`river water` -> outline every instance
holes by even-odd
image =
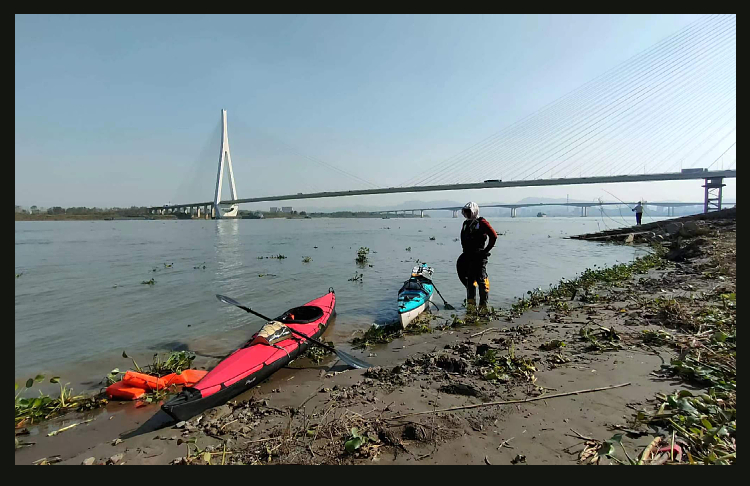
[[[263,324],[261,320],[216,300],[215,293],[225,294],[271,317],[322,295],[332,286],[337,294],[337,319],[325,336],[344,348],[354,332],[372,324],[397,321],[396,294],[417,258],[435,268],[434,282],[447,300],[460,310],[465,293],[455,273],[455,262],[460,252],[459,233],[462,219],[444,218],[404,219],[323,219],[37,222],[15,222],[15,270],[23,275],[15,279],[15,381],[39,374],[56,375],[82,388],[91,388],[114,367],[127,368],[130,363],[121,357],[123,350],[140,361],[149,361],[153,352],[187,348],[211,356],[222,355],[237,347]],[[547,286],[591,266],[630,261],[643,251],[629,247],[563,239],[567,236],[604,229],[601,218],[495,218],[490,221],[501,234],[487,266],[491,284],[490,305],[505,307],[530,289]],[[369,247],[369,265],[357,266],[355,259],[359,247]],[[347,281],[357,272],[365,274],[362,282]],[[258,258],[284,254],[285,259]],[[140,283],[154,278],[154,286]]]

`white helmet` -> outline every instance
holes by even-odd
[[[466,204],[462,209],[462,214],[466,219],[473,220],[477,218],[479,211],[479,207],[476,202],[471,201]]]

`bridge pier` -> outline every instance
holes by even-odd
[[[457,210],[452,210],[452,216],[453,218],[457,218]]]
[[[716,177],[718,178],[704,179],[705,183],[702,187],[705,187],[704,209],[704,213],[708,213],[710,211],[714,211],[721,210],[722,196],[722,189],[725,185],[723,182],[723,177]]]
[[[587,215],[587,209],[589,209],[585,206],[581,206],[581,217],[586,217]]]
[[[511,217],[514,218],[516,217],[516,214],[517,208],[513,207],[509,209],[511,209]]]
[[[423,218],[424,210],[420,210],[420,218]]]

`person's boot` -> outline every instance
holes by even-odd
[[[486,314],[488,310],[487,305],[488,301],[489,285],[489,280],[490,279],[486,278],[479,287],[479,306],[478,310],[480,314]]]

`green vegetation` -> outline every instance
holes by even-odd
[[[312,258],[308,256],[304,256],[302,260],[303,263],[307,263],[312,262]]]
[[[529,309],[545,304],[554,305],[556,310],[564,310],[569,308],[565,300],[572,301],[578,294],[584,302],[599,301],[600,297],[596,294],[591,294],[591,289],[595,284],[602,283],[612,286],[626,281],[636,274],[642,274],[653,268],[660,268],[666,264],[660,256],[662,251],[660,250],[655,253],[640,257],[630,263],[616,265],[599,269],[587,269],[579,276],[571,280],[561,279],[557,286],[551,286],[546,292],[539,288],[527,292],[528,297],[523,297],[511,306],[511,315],[519,316]]]
[[[620,341],[620,337],[614,329],[599,326],[593,329],[592,330],[585,326],[580,329],[579,334],[581,340],[590,343],[586,349],[586,350],[591,352],[614,351],[618,350],[622,347],[616,342]]]
[[[730,465],[736,463],[736,394],[716,390],[712,388],[706,393],[695,393],[686,389],[669,395],[659,394],[653,410],[640,410],[632,420],[634,428],[643,425],[657,431],[657,435],[643,450],[637,459],[632,458],[622,443],[622,434],[616,434],[610,439],[599,444],[597,441],[587,442],[591,448],[587,450],[587,462],[598,463],[598,457],[608,457],[618,464],[629,465],[656,464],[679,464]],[[626,459],[617,457],[616,444],[620,447]]]
[[[402,330],[395,326],[378,326],[373,324],[367,331],[365,331],[362,337],[357,337],[352,340],[352,345],[356,348],[362,349],[377,344],[386,344],[390,342],[395,338],[402,336]]]
[[[475,365],[480,366],[480,370],[484,379],[489,381],[508,382],[513,377],[533,383],[537,380],[533,372],[537,371],[532,361],[528,359],[516,356],[514,346],[511,345],[508,355],[498,356],[495,350],[490,349],[475,359]]]
[[[154,285],[156,282],[154,278],[149,279],[151,280],[146,281],[142,281],[141,284],[152,285]]]
[[[38,375],[34,378],[30,378],[19,391],[19,384],[15,384],[15,427],[17,428],[37,423],[47,419],[63,415],[72,411],[83,411],[101,407],[108,402],[102,395],[91,396],[79,395],[73,395],[73,389],[68,387],[69,383],[60,384],[60,397],[54,398],[39,391],[39,397],[24,398],[20,396],[23,392],[30,389],[36,383],[41,383],[46,378],[42,375]],[[60,383],[60,377],[52,377],[49,382],[55,384]]]
[[[555,350],[566,346],[565,342],[558,340],[551,340],[540,345],[540,349],[542,350],[549,351]]]
[[[327,349],[320,346],[315,345],[311,345],[302,355],[302,357],[306,357],[310,359],[313,363],[318,364],[322,362],[325,358],[334,353]],[[330,341],[320,340],[325,344],[331,347],[334,347],[334,343]]]
[[[428,323],[430,319],[418,318],[413,321],[403,330],[399,324],[378,326],[374,324],[360,337],[357,337],[352,340],[352,344],[355,348],[360,349],[379,344],[385,344],[390,343],[394,339],[402,337],[405,334],[421,334],[434,332]]]
[[[358,251],[357,252],[357,256],[355,260],[358,264],[363,264],[367,263],[368,259],[368,255],[370,251],[370,249],[365,247],[360,247]]]

